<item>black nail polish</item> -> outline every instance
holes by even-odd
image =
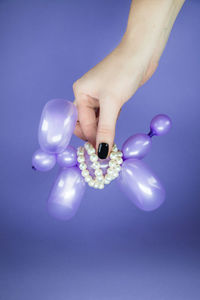
[[[101,159],[106,159],[106,158],[108,154],[109,149],[109,145],[106,143],[100,143],[98,147],[98,157]]]

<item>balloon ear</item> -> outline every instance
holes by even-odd
[[[152,136],[157,135],[155,136],[160,136],[164,135],[168,133],[172,126],[172,122],[169,116],[164,114],[158,114],[160,115],[156,115],[151,121],[150,126],[150,131],[149,135]]]
[[[121,171],[117,181],[120,187],[120,188],[133,203],[142,210],[149,211],[157,209],[165,200],[165,191],[160,181],[146,165],[143,161],[131,158],[126,160],[123,162]]]
[[[160,114],[154,117],[151,122],[150,127],[150,132],[147,134],[136,134],[128,138],[125,142],[122,147],[123,157],[125,159],[133,158],[140,159],[144,158],[148,153],[151,148],[152,143],[151,139],[154,135],[159,136],[166,134],[169,131],[171,127],[171,120],[168,115]]]
[[[72,168],[62,169],[57,178],[55,182],[49,197],[48,202],[48,210],[51,215],[59,219],[64,220],[68,220],[74,216],[78,209],[85,191],[85,182],[82,176],[78,167],[70,167]]]
[[[75,127],[77,119],[77,110],[75,106],[72,102],[62,99],[55,99],[48,101],[44,108],[41,117],[38,134],[39,143],[42,150],[51,153],[60,153],[65,150],[69,143]]]

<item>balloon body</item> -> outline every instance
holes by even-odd
[[[146,165],[145,163],[140,160],[134,159],[128,159],[123,162],[122,169],[118,178],[118,183],[121,189],[126,195],[135,205],[141,209],[146,211],[150,211],[155,209],[159,207],[163,202],[165,198],[165,191],[162,185],[159,180]]]
[[[160,136],[166,134],[171,128],[172,123],[170,118],[167,115],[162,114],[155,116],[152,120],[150,126],[151,131],[151,135],[155,135]]]
[[[45,152],[40,149],[39,149],[33,154],[32,161],[32,167],[37,170],[40,171],[48,171],[52,169],[55,165],[56,163],[56,159],[55,155],[51,154]]]
[[[149,151],[151,148],[152,142],[150,137],[146,134],[135,134],[127,139],[123,145],[122,147],[123,157],[124,159],[133,158],[141,159],[146,156]]]
[[[85,190],[85,182],[82,176],[78,167],[70,167],[72,168],[62,169],[60,172],[56,180],[49,197],[48,202],[48,210],[51,215],[59,219],[64,220],[68,220],[74,216],[79,206]]]
[[[71,167],[76,165],[77,163],[77,158],[76,149],[71,146],[68,146],[67,149],[62,152],[58,154],[57,155],[57,162],[60,166],[64,168],[65,167]]]
[[[49,153],[59,153],[65,150],[69,143],[74,130],[77,119],[77,111],[75,106],[72,102],[62,99],[55,99],[48,102],[47,103],[44,108],[42,114],[39,127],[38,136],[39,142],[41,149]]]

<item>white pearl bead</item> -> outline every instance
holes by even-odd
[[[121,169],[121,166],[117,165],[116,168],[116,169],[119,173]]]
[[[94,188],[99,188],[99,183],[95,181],[94,184]]]
[[[101,189],[103,189],[104,188],[104,184],[102,183],[100,183],[98,188]]]
[[[111,167],[111,168],[116,166],[116,161],[112,160],[111,160],[109,162],[109,167]]]
[[[106,174],[105,176],[105,180],[110,181],[112,180],[112,176],[110,174]]]
[[[89,175],[89,171],[87,170],[83,170],[81,173],[83,177],[85,177]]]
[[[114,160],[114,158],[115,160],[117,156],[116,152],[111,152],[110,155],[110,159]]]
[[[90,155],[95,153],[95,149],[92,147],[93,148],[89,148],[87,151],[88,154]]]
[[[100,163],[96,161],[97,162],[92,162],[94,163],[90,166],[94,169],[96,169],[100,168]]]
[[[118,157],[122,157],[123,155],[121,151],[118,151],[117,154]]]
[[[97,176],[96,179],[99,183],[100,182],[104,181],[104,177],[102,176]]]
[[[95,175],[98,176],[102,176],[103,174],[102,170],[100,169],[96,169],[95,171]]]
[[[89,175],[85,177],[85,181],[88,182],[90,182],[92,179],[93,178]]]
[[[92,145],[88,142],[87,143],[86,142],[84,146],[87,151],[90,147],[91,148]]]
[[[104,184],[109,184],[110,182],[110,180],[104,179]]]
[[[80,163],[84,162],[85,161],[85,157],[82,155],[78,155],[77,161]]]
[[[112,151],[115,152],[119,151],[118,150],[117,146],[116,145],[115,143],[113,147],[112,146]]]
[[[80,154],[84,154],[84,148],[82,147],[78,147],[77,152],[78,156]]]
[[[99,159],[98,158],[96,154],[92,154],[90,157],[91,162],[95,162]]]
[[[113,172],[113,168],[108,168],[107,170],[107,174],[112,174]]]
[[[117,160],[117,162],[119,165],[122,164],[123,160],[122,158],[118,157]]]
[[[88,184],[90,187],[94,187],[95,180],[94,182],[94,180],[90,180],[88,183]]]
[[[84,163],[80,163],[79,166],[80,170],[85,170],[87,167],[88,166]]]
[[[117,176],[119,175],[117,171],[114,170],[112,174],[113,178],[119,177]]]

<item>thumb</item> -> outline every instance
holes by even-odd
[[[112,148],[114,140],[115,132],[116,120],[117,120],[120,108],[115,101],[102,101],[100,105],[100,110],[98,126],[97,131],[96,144],[98,157],[101,159],[105,159],[108,155]]]

